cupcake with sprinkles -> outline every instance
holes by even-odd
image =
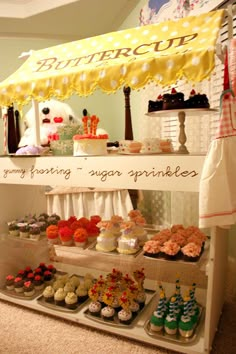
[[[99,289],[98,284],[93,284],[95,285],[91,288],[89,290],[88,294],[91,301],[88,307],[89,313],[93,316],[99,317],[100,316],[101,308],[101,304],[98,300],[99,296]]]

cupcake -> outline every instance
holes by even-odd
[[[139,289],[137,295],[136,300],[140,307],[141,310],[145,305],[146,299],[146,294],[144,289]]]
[[[67,293],[70,292],[74,292],[75,290],[75,286],[72,282],[68,281],[68,283],[67,281],[64,287],[64,291]]]
[[[34,275],[35,276],[33,272],[29,272],[31,273],[28,273],[26,279],[28,280],[26,281],[31,281],[31,283],[34,279]]]
[[[86,226],[86,229],[88,237],[86,238],[88,238],[88,242],[90,242],[90,243],[96,240],[98,235],[99,235],[100,230],[99,229],[94,222],[90,221],[89,222]]]
[[[161,247],[161,251],[164,253],[166,259],[169,260],[177,260],[179,258],[180,254],[180,247],[177,243],[170,240],[169,240],[164,243],[165,244]]]
[[[26,277],[26,273],[24,269],[19,269],[21,270],[18,270],[16,277],[18,277],[22,278],[22,279]]]
[[[84,287],[88,290],[92,287],[94,283],[93,280],[89,279],[84,279],[84,282],[83,283]]]
[[[73,235],[74,231],[70,228],[67,226],[64,227],[59,229],[59,237],[61,241],[61,244],[65,246],[72,246],[73,242]]]
[[[114,319],[115,311],[113,307],[106,305],[108,306],[103,307],[101,310],[101,317],[106,321],[113,321]]]
[[[42,268],[38,267],[34,270],[34,275],[38,275],[43,276],[43,272]]]
[[[90,221],[96,225],[102,220],[100,216],[98,215],[93,215],[91,216],[90,217]]]
[[[32,225],[30,225],[29,232],[29,238],[32,240],[38,241],[40,238],[41,234],[40,227],[39,229],[38,225],[34,224]]]
[[[161,246],[159,242],[160,241],[150,240],[146,242],[145,243],[143,247],[145,257],[146,256],[153,258],[158,258],[161,252]]]
[[[61,279],[56,279],[58,280],[54,281],[52,286],[55,291],[56,291],[60,288],[64,288],[65,282]]]
[[[130,310],[123,309],[118,312],[118,318],[121,324],[122,323],[127,325],[130,324],[132,321],[132,311]]]
[[[93,316],[99,317],[100,316],[101,308],[102,307],[100,302],[98,301],[91,301],[88,307],[88,309],[89,313]]]
[[[16,278],[12,275],[7,275],[5,281],[5,285],[7,290],[13,290],[14,288],[14,280]]]
[[[47,284],[47,285],[52,283],[53,279],[53,275],[52,272],[51,272],[48,270],[46,270],[45,272],[44,270],[43,277],[45,284]]]
[[[188,338],[192,336],[193,335],[194,327],[194,323],[191,318],[190,316],[186,315],[182,315],[178,324],[178,326],[179,334],[183,337]]]
[[[24,283],[23,289],[24,293],[24,294],[26,297],[30,297],[34,295],[35,291],[33,283],[31,281],[27,281],[25,282]]]
[[[66,294],[65,301],[66,307],[69,309],[76,309],[78,305],[78,296],[73,292],[69,292]]]
[[[80,284],[80,280],[79,276],[75,275],[73,275],[69,277],[68,282],[70,283],[75,287],[73,288],[77,288]]]
[[[101,311],[101,315],[104,320],[107,321],[112,321],[114,320],[115,310],[112,306],[112,304],[114,300],[114,291],[113,293],[110,289],[106,289],[103,294],[103,301],[105,305],[102,309]]]
[[[127,325],[130,324],[132,321],[132,311],[130,310],[131,298],[129,292],[124,291],[121,295],[119,299],[119,302],[122,308],[118,313],[118,318],[121,324],[122,323]]]
[[[45,221],[38,221],[37,224],[40,229],[40,232],[41,236],[46,236],[46,230],[48,226],[47,222]]]
[[[176,317],[173,315],[168,314],[165,319],[164,322],[164,328],[166,333],[171,335],[175,335],[177,332],[178,327],[178,323]]]
[[[59,242],[59,238],[58,229],[57,225],[49,225],[46,229],[46,235],[49,243],[54,244],[58,244]]]
[[[78,297],[78,302],[81,302],[79,303],[83,302],[88,299],[88,290],[84,287],[85,286],[81,284],[81,285],[78,286],[76,290],[76,294]]]
[[[150,329],[155,332],[159,332],[163,330],[164,326],[164,317],[163,313],[160,313],[156,311],[154,311],[150,319]]]
[[[26,266],[24,272],[25,270],[25,272],[26,278],[28,274],[33,272],[32,268],[30,266]]]
[[[140,305],[135,301],[131,301],[130,307],[131,313],[132,311],[133,316],[137,314],[138,313],[140,309]]]
[[[78,247],[83,247],[81,248],[85,247],[86,244],[88,239],[88,234],[85,228],[79,227],[81,228],[76,229],[74,232],[74,237],[73,235],[75,245]]]
[[[88,310],[91,315],[96,317],[100,316],[100,312],[102,307],[100,302],[99,299],[99,288],[98,284],[94,284],[93,287],[90,288],[88,292],[88,295],[91,301],[88,307]]]
[[[20,233],[19,237],[22,238],[29,238],[29,229],[30,229],[28,224],[26,223],[20,223],[18,224],[19,228],[19,233]]]
[[[54,296],[55,292],[52,286],[46,286],[46,287],[43,292],[43,297],[46,302],[48,302],[53,303],[54,301]]]
[[[201,245],[191,242],[189,243],[187,243],[183,248],[182,246],[181,251],[183,255],[183,260],[186,261],[195,262],[199,260],[201,253]]]
[[[54,300],[55,304],[59,306],[63,306],[65,305],[65,301],[66,293],[63,288],[60,288],[55,292],[54,296]]]
[[[178,323],[177,318],[175,314],[176,304],[177,304],[176,299],[176,297],[172,296],[169,303],[169,312],[165,318],[164,323],[164,329],[167,334],[173,335],[177,333],[178,327]]]
[[[48,269],[45,263],[44,262],[40,262],[38,268],[39,268],[42,270],[42,274],[43,273]]]
[[[19,235],[19,227],[16,222],[10,222],[12,223],[8,223],[8,229],[9,233],[11,236],[18,237]]]
[[[14,281],[14,289],[16,293],[23,293],[24,281],[21,277],[16,277]]]
[[[51,272],[53,274],[57,273],[56,272],[56,269],[53,264],[49,264],[47,267],[47,270]]]
[[[44,287],[44,282],[42,276],[38,275],[35,275],[33,282],[34,286],[36,290],[42,290]]]

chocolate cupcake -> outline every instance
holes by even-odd
[[[24,282],[24,284],[23,288],[24,294],[26,297],[30,297],[34,295],[35,291],[35,289],[33,283],[31,281],[28,281]]]

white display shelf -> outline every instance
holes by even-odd
[[[157,304],[158,299],[158,295],[155,295],[139,316],[138,320],[133,327],[126,328],[123,326],[111,326],[99,322],[99,330],[114,334],[145,343],[188,354],[198,354],[204,352],[204,319],[200,322],[197,338],[192,342],[187,344],[179,343],[175,341],[171,341],[154,338],[146,333],[145,328],[145,324],[147,320],[151,315]],[[0,299],[31,309],[65,319],[97,329],[98,327],[98,323],[87,318],[84,312],[87,309],[88,303],[83,304],[77,313],[71,313],[59,311],[44,307],[37,302],[37,298],[30,300],[17,299],[6,295],[0,292]],[[67,271],[71,274],[78,272],[77,274],[83,275],[90,271],[91,274],[91,268],[77,267],[60,263],[60,267],[63,271]],[[163,285],[168,292],[172,292],[176,284],[163,283]],[[198,296],[202,300],[205,296],[205,290],[198,289]],[[92,275],[97,276],[102,273],[92,269]],[[59,266],[56,262],[54,266]]]
[[[24,213],[29,213],[29,199],[37,205],[43,207],[41,186],[49,185],[112,188],[117,188],[198,192],[201,173],[205,157],[201,155],[173,155],[126,156],[122,155],[111,156],[67,157],[30,157],[26,158],[0,157],[0,190],[6,205],[2,211],[2,219],[5,223],[14,217],[12,212],[17,208],[17,215]],[[139,341],[187,354],[209,354],[218,325],[224,301],[224,286],[227,262],[227,231],[216,227],[211,229],[209,254],[205,263],[198,267],[191,265],[183,265],[183,273],[186,278],[183,283],[187,285],[194,281],[197,274],[203,279],[196,282],[201,284],[200,288],[201,294],[199,302],[205,307],[205,318],[196,342],[186,345],[166,341],[153,338],[145,332],[144,325],[153,310],[151,305],[145,310],[134,328],[111,328],[100,323],[99,329]],[[126,269],[134,269],[144,265],[147,269],[147,282],[167,282],[173,284],[176,273],[182,266],[180,262],[177,266],[168,262],[145,259],[141,255],[128,260],[121,257],[99,255],[90,254],[91,250],[85,250],[78,261],[76,252],[74,259],[69,261],[65,255],[61,258],[63,269],[75,267],[74,273],[82,275],[92,270],[109,272],[112,265]],[[98,329],[96,323],[86,318],[82,311],[75,314],[59,313],[39,305],[36,300],[28,301],[10,298],[4,294],[0,294],[0,299],[8,301],[43,312],[89,326]],[[3,256],[1,260],[4,266],[0,275],[3,280],[3,270],[5,265]],[[32,189],[34,194],[38,191],[37,198],[33,198]],[[88,269],[80,267],[84,264],[89,265]],[[6,261],[10,256],[9,251],[6,255]],[[4,232],[2,223],[0,232]]]

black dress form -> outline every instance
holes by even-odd
[[[14,111],[14,107],[12,106],[10,107],[8,107],[7,114],[7,125],[8,135],[7,139],[8,147],[8,153],[14,153],[17,151],[18,147],[16,136],[15,120]]]

